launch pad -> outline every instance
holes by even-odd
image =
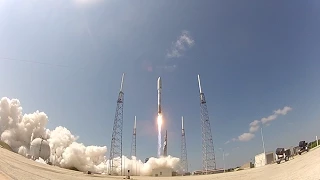
[[[120,166],[120,172],[116,172],[120,175],[126,172],[121,168],[123,167],[122,162],[123,162],[122,155],[122,138],[123,114],[124,94],[123,90],[124,74],[122,76],[120,89],[117,102],[117,106],[115,116],[112,136],[111,141],[109,161],[110,165],[109,166],[109,174],[114,174],[114,171],[118,171]],[[202,158],[203,170],[206,171],[214,170],[216,168],[214,150],[209,118],[206,103],[205,97],[201,87],[200,81],[200,77],[198,74],[198,80],[200,95],[200,113],[202,133]],[[158,138],[157,157],[168,157],[168,135],[166,129],[163,144],[162,141],[162,126],[163,120],[162,95],[162,78],[158,76],[157,83],[157,121],[156,119],[158,134]],[[182,118],[181,145],[181,164],[182,172],[186,173],[188,171],[187,152],[185,131]],[[133,131],[131,147],[131,156],[136,156],[136,117]]]

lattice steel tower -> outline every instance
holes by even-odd
[[[137,163],[136,159],[137,161],[136,154],[136,117],[135,115],[134,121],[134,125],[132,138],[131,149],[131,154],[130,152],[131,159],[133,159],[132,156],[135,156],[135,168],[133,168],[133,164],[131,161],[131,172],[133,173],[133,169],[135,169],[135,174],[132,174],[133,175],[137,175]]]
[[[123,121],[123,107],[124,97],[123,88],[124,76],[125,74],[123,72],[121,83],[120,90],[117,101],[116,113],[115,114],[113,130],[111,142],[110,152],[109,163],[109,174],[115,174],[118,167],[120,167],[121,169],[120,171],[122,176],[122,137]]]
[[[202,127],[202,167],[204,171],[206,171],[216,169],[216,166],[214,148],[212,135],[207,106],[204,93],[202,92],[200,80],[200,76],[198,74],[198,80],[200,95],[200,112]]]
[[[133,133],[132,137],[131,150],[130,156],[132,157],[133,156],[137,157],[136,156],[136,117],[135,115],[134,124]]]
[[[188,172],[188,166],[187,155],[186,140],[184,126],[184,119],[182,115],[182,128],[181,149],[181,164],[182,172],[184,173]]]

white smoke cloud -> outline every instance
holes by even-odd
[[[0,100],[0,133],[1,141],[5,142],[16,152],[22,155],[27,156],[30,152],[30,144],[33,139],[41,137],[47,140],[50,146],[51,152],[50,161],[55,165],[65,168],[75,168],[81,171],[91,171],[97,173],[107,173],[108,171],[109,162],[105,156],[107,152],[107,146],[100,147],[98,146],[85,146],[81,143],[76,142],[78,138],[71,133],[67,128],[60,126],[51,131],[46,128],[48,121],[47,115],[43,112],[37,111],[31,114],[26,114],[22,115],[22,108],[18,99],[10,99],[5,97]],[[171,156],[158,158],[150,158],[148,162],[144,163],[134,157],[130,159],[124,156],[123,157],[123,173],[130,169],[132,175],[151,175],[152,168],[163,167],[169,167],[176,170],[180,159]],[[42,159],[38,159],[35,161],[42,163],[46,162]],[[117,167],[118,173],[120,173],[121,167]]]
[[[38,160],[37,158],[35,161],[43,164],[47,164],[46,163],[40,156]]]

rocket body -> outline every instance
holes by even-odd
[[[157,85],[158,97],[158,114],[161,114],[162,113],[161,104],[161,96],[162,86],[161,77],[159,77],[157,81]]]

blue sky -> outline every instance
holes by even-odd
[[[211,0],[193,1],[148,1],[124,1],[78,0],[66,1],[62,0],[48,1],[0,1],[0,96],[20,99],[25,114],[38,110],[43,111],[49,116],[48,128],[52,129],[60,125],[68,128],[74,134],[80,136],[79,141],[87,145],[106,145],[109,149],[118,92],[122,73],[126,73],[124,85],[124,111],[123,142],[124,154],[129,155],[134,117],[137,116],[137,156],[141,159],[157,155],[157,135],[156,131],[157,97],[156,81],[158,76],[162,76],[163,96],[164,129],[168,129],[168,152],[172,155],[180,158],[180,130],[181,116],[185,116],[185,124],[189,163],[192,170],[201,168],[201,136],[199,98],[199,92],[197,84],[197,73],[201,76],[202,85],[207,101],[216,152],[217,167],[223,167],[222,154],[217,148],[223,148],[229,154],[226,158],[227,167],[240,165],[252,159],[254,155],[262,152],[260,131],[254,132],[255,136],[248,141],[240,141],[238,136],[249,132],[249,123],[269,117],[274,111],[288,106],[292,110],[278,111],[279,115],[263,125],[266,150],[272,151],[281,146],[286,147],[297,144],[299,140],[313,140],[319,133],[320,84],[318,80],[320,73],[320,1],[259,1],[251,0],[233,1]]]

